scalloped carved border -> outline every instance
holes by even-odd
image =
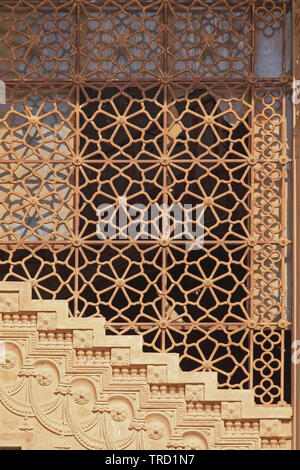
[[[292,411],[290,406],[255,406],[253,390],[226,390],[217,388],[217,377],[215,372],[181,372],[177,354],[143,353],[141,340],[140,336],[105,336],[104,319],[84,319],[68,318],[66,301],[31,300],[31,283],[11,282],[0,282],[0,346],[0,372],[4,378],[0,391],[0,446],[6,441],[30,449],[131,449],[289,449],[291,445],[291,417]]]

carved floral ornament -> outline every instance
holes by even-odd
[[[43,386],[47,386],[51,384],[53,380],[53,375],[50,369],[44,368],[41,369],[40,368],[36,375],[36,380],[39,385]]]
[[[129,365],[129,349],[119,348],[116,348],[112,349],[111,357],[111,361],[112,365],[116,365],[120,366],[122,365],[124,366]]]
[[[11,351],[8,351],[5,356],[5,358],[4,362],[0,364],[1,367],[5,369],[10,369],[14,368],[17,364],[17,357],[15,353]]]
[[[147,433],[151,440],[158,440],[162,439],[165,435],[166,433],[165,429],[161,426],[157,425],[153,425],[149,427],[148,428]]]
[[[56,313],[54,312],[48,312],[46,313],[38,313],[37,316],[37,329],[40,330],[55,330],[56,328]]]
[[[127,417],[127,415],[126,410],[125,410],[121,408],[115,408],[111,410],[111,418],[115,421],[120,422],[124,421]]]
[[[55,329],[50,331],[55,337],[63,332],[73,338],[73,342],[55,344],[41,341],[37,330],[45,325],[38,320],[34,326],[0,323],[0,340],[4,346],[5,358],[0,367],[0,413],[1,433],[11,434],[11,428],[6,428],[6,422],[14,422],[14,427],[19,433],[32,432],[32,448],[39,449],[55,448],[100,450],[143,449],[211,449],[241,448],[245,449],[278,448],[288,449],[291,445],[291,408],[287,406],[273,406],[255,405],[253,392],[248,390],[226,390],[217,388],[216,376],[213,372],[185,373],[180,371],[175,355],[146,353],[142,351],[141,338],[130,336],[114,337],[105,335],[102,320],[69,319],[65,304],[58,301],[51,301],[50,323],[55,318]],[[30,298],[30,286],[22,283],[9,283],[9,287],[17,297],[22,314],[45,318],[50,305]],[[93,355],[104,349],[109,352],[104,361],[82,363],[77,361],[77,351],[88,351]],[[20,348],[23,361],[19,360],[16,352],[7,347],[8,342]],[[126,375],[117,375],[113,373],[116,368],[126,368]],[[129,373],[131,369],[137,371],[140,367],[147,372],[143,375]],[[0,293],[3,286],[0,282]]]
[[[204,399],[204,386],[202,385],[186,385],[186,400],[189,401],[199,401]]]
[[[83,388],[79,389],[73,394],[73,396],[74,402],[79,405],[85,405],[89,403],[91,397],[90,396],[90,392],[87,390]]]

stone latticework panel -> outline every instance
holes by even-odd
[[[66,301],[31,300],[31,287],[29,283],[1,282],[0,294],[5,301],[5,307],[1,309],[0,336],[0,446],[20,446],[24,449],[92,449],[98,450],[177,449],[289,449],[291,445],[291,407],[255,405],[253,390],[221,390],[217,388],[217,377],[215,372],[182,372],[179,368],[179,360],[176,354],[142,353],[142,339],[137,336],[105,336],[103,319],[68,319]],[[10,309],[6,308],[8,304],[19,307]]]
[[[5,82],[6,102],[0,110],[0,281],[31,281],[33,299],[68,299],[70,317],[105,317],[107,333],[117,335],[140,334],[148,351],[179,353],[181,369],[218,373],[218,383],[227,389],[245,388],[254,389],[257,403],[275,405],[290,402],[291,312],[291,263],[287,263],[294,241],[291,204],[292,180],[297,180],[293,158],[291,99],[292,77],[300,77],[291,67],[291,22],[295,6],[297,43],[298,5],[290,0],[54,0],[5,0],[0,4],[0,88]],[[72,337],[74,349],[80,345],[91,348],[94,340],[91,331],[77,332]],[[53,341],[53,318],[37,319],[43,327],[40,343]],[[17,311],[15,298],[0,299],[3,313]],[[118,352],[114,351],[111,358],[116,377],[121,366]],[[164,374],[147,367],[145,373],[159,383]],[[108,203],[112,211],[105,225],[102,211]]]

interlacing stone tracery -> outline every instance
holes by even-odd
[[[68,307],[66,301],[31,300],[31,283],[13,282],[1,282],[0,293],[14,308],[1,310],[0,331],[0,418],[1,424],[0,445],[18,444],[25,449],[89,449],[93,450],[110,449],[116,450],[129,449],[289,449],[291,445],[291,407],[286,405],[277,406],[254,405],[254,390],[221,390],[217,388],[217,377],[215,372],[180,372],[178,354],[142,353],[142,338],[138,336],[105,336],[103,319],[82,319],[68,318]],[[53,327],[46,330],[43,320],[49,318]]]
[[[139,334],[147,351],[179,354],[181,370],[218,373],[218,384],[226,389],[254,389],[257,403],[273,406],[285,401],[290,402],[291,310],[289,259],[291,251],[290,229],[290,192],[292,150],[291,113],[291,42],[292,0],[0,0],[0,85],[5,82],[6,102],[0,105],[0,281],[31,281],[33,299],[68,299],[70,317],[104,317],[107,332],[118,336]],[[126,200],[129,208],[144,206],[148,221],[139,228],[139,237],[125,232],[138,226],[132,215],[122,223],[121,232],[111,239],[99,238],[97,207],[107,203],[118,212],[125,211]],[[54,333],[56,325],[50,311],[46,319],[38,315],[39,339],[45,347],[72,336],[69,332]],[[77,330],[73,337],[80,364],[93,364],[91,351],[94,339],[91,332]],[[183,229],[182,214],[203,228],[204,244],[199,247],[189,235],[179,239],[175,229]],[[125,382],[129,375],[139,379],[145,372],[120,363],[117,352],[112,358],[114,378]],[[171,213],[171,233],[165,238],[161,214],[150,214],[156,204],[180,209],[180,218]],[[15,298],[0,298],[2,313],[14,310]],[[12,321],[15,327],[25,326],[27,319],[16,314]],[[95,352],[96,361],[109,360],[109,350]],[[198,205],[203,205],[203,220],[195,214]],[[113,220],[109,228],[120,230]]]

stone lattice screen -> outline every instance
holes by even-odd
[[[0,275],[2,281],[31,281],[33,299],[68,299],[69,313],[73,317],[101,316],[105,318],[107,334],[141,334],[145,351],[178,352],[182,370],[215,371],[221,387],[254,389],[257,403],[280,404],[290,400],[289,369],[290,325],[286,262],[290,244],[287,219],[288,179],[291,145],[288,127],[290,108],[290,64],[291,5],[289,1],[172,1],[14,1],[6,0],[0,5],[0,79],[6,82],[7,103],[0,106]],[[103,203],[119,207],[121,197],[129,204],[143,204],[150,210],[152,204],[203,205],[204,244],[200,249],[192,249],[193,241],[177,239],[173,232],[166,240],[160,230],[160,218],[150,221],[143,229],[144,238],[101,240],[97,237],[97,207]],[[145,238],[154,225],[157,238]]]

